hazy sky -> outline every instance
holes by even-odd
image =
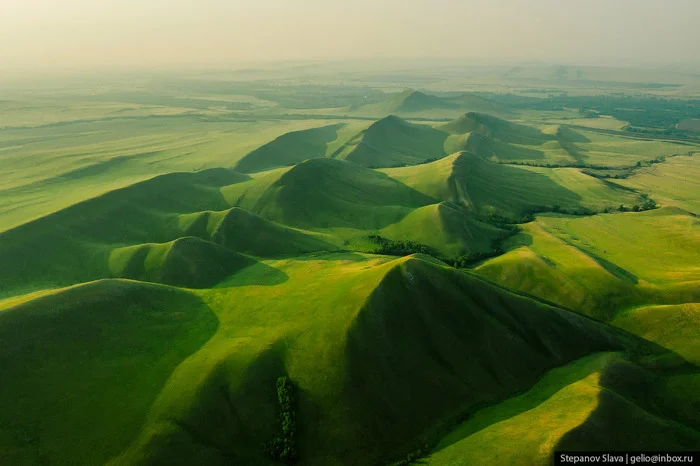
[[[451,57],[537,59],[587,62],[625,57],[629,60],[697,61],[700,41],[700,0],[279,0],[0,0],[0,69],[147,66],[227,65],[243,60],[318,59],[397,57]]]

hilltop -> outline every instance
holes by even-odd
[[[473,111],[496,113],[504,113],[499,105],[484,98],[470,94],[438,96],[412,89],[408,89],[392,96],[383,102],[365,105],[354,109],[354,113],[365,115],[388,115],[392,114],[407,115],[421,115],[442,116],[453,115],[458,112]]]
[[[310,159],[287,170],[225,189],[224,194],[231,204],[240,206],[268,219],[287,225],[303,228],[318,228],[341,227],[368,229],[380,228],[401,219],[415,208],[433,203],[434,200],[383,174],[348,161],[333,159]]]
[[[414,165],[445,156],[444,144],[448,135],[444,132],[425,125],[412,124],[394,115],[390,115],[377,121],[351,139],[334,153],[333,157],[350,161],[368,167],[376,168],[403,165]]]
[[[256,149],[245,156],[237,163],[235,169],[242,173],[251,173],[269,170],[276,168],[290,166],[310,158],[324,157],[329,142],[334,141],[338,136],[338,130],[342,128],[344,124],[336,124],[322,127],[286,133],[272,141]]]

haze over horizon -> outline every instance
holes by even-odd
[[[560,1],[554,0],[431,0],[386,0],[378,4],[369,0],[358,0],[350,2],[263,0],[252,2],[213,0],[92,1],[82,0],[4,0],[0,5],[0,69],[7,71],[26,69],[68,69],[191,66],[220,66],[242,61],[404,58],[434,57],[449,58],[579,61],[593,63],[623,59],[629,63],[680,63],[698,61],[691,44],[700,42],[700,31],[694,23],[700,15],[700,2],[693,0],[617,0]]]

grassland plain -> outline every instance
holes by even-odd
[[[0,419],[0,464],[275,464],[264,446],[280,433],[276,380],[287,375],[297,398],[294,411],[299,465],[384,464],[430,454],[424,461],[435,464],[547,463],[554,448],[696,448],[700,439],[699,398],[697,318],[700,284],[694,157],[667,157],[692,151],[695,145],[618,131],[618,120],[583,128],[579,109],[513,111],[503,104],[471,94],[406,91],[392,96],[364,87],[312,85],[292,86],[199,79],[159,81],[156,91],[83,91],[84,118],[65,101],[0,104],[17,116],[0,131],[0,159],[4,162],[0,198]],[[579,215],[540,214],[502,245],[506,253],[461,272],[425,254],[399,258],[366,253],[377,247],[370,237],[421,243],[441,258],[491,251],[518,223],[536,213],[556,210]],[[642,193],[657,201],[663,208],[639,213],[590,214],[642,202]],[[618,167],[628,178],[612,182],[587,175],[581,169]],[[412,165],[373,171],[369,166]]]

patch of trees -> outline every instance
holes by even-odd
[[[293,463],[298,459],[297,440],[297,428],[295,412],[295,406],[296,402],[294,388],[290,380],[286,375],[278,378],[276,383],[277,395],[280,408],[280,433],[277,435],[265,445],[265,452],[274,460],[289,463]]]
[[[419,253],[429,255],[436,257],[431,247],[412,241],[405,241],[401,240],[397,241],[387,239],[377,235],[370,235],[369,239],[379,245],[373,252],[376,254],[399,256],[405,256]]]
[[[641,202],[639,204],[635,204],[631,206],[626,206],[622,204],[615,209],[608,207],[603,210],[604,213],[610,213],[615,211],[620,212],[638,212],[652,210],[658,207],[655,201],[649,198],[647,194],[642,194],[640,197]]]

